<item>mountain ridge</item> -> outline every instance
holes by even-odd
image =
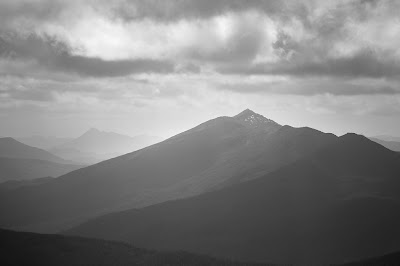
[[[22,188],[3,198],[0,202],[0,214],[7,214],[12,207],[13,211],[10,216],[0,215],[0,225],[4,227],[12,226],[17,229],[27,229],[39,232],[53,232],[65,228],[66,220],[78,222],[91,217],[114,211],[146,206],[168,200],[187,197],[218,189],[260,177],[317,150],[335,140],[336,136],[311,129],[284,127],[275,128],[269,133],[262,129],[247,127],[233,117],[220,117],[208,121],[159,143],[70,173],[48,183],[30,188]],[[30,208],[29,215],[21,219],[28,205]]]
[[[400,188],[400,156],[360,135],[347,134],[340,137],[333,143],[304,158],[257,179],[193,197],[166,202],[143,208],[108,214],[92,220],[68,231],[68,234],[132,242],[141,247],[171,250],[181,249],[215,256],[247,260],[251,258],[257,262],[318,264],[328,264],[357,260],[372,256],[379,256],[400,248],[400,231],[397,227],[400,218],[392,215],[400,211],[400,197],[397,192]]]

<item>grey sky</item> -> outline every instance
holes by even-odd
[[[280,123],[298,126],[309,126],[339,134],[352,131],[368,135],[381,134],[400,135],[400,3],[396,1],[342,1],[297,1],[175,0],[165,1],[89,0],[85,1],[37,0],[1,0],[0,6],[0,135],[20,136],[36,134],[70,136],[78,135],[90,127],[130,134],[150,133],[154,135],[169,136],[216,116],[232,115],[248,107]]]

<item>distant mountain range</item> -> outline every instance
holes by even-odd
[[[250,110],[246,110],[236,116],[216,118],[166,140],[142,149],[77,170],[41,184],[23,186],[0,193],[0,227],[42,232],[62,232],[66,234],[125,241],[140,247],[172,251],[181,250],[224,258],[266,263],[339,264],[350,261],[355,261],[400,250],[400,214],[400,170],[400,155],[360,135],[348,134],[339,137],[310,128],[296,128],[281,125]],[[87,135],[99,134],[94,130]]]
[[[0,225],[15,228],[20,228],[42,232],[55,232],[94,216],[125,209],[146,206],[168,200],[187,197],[222,188],[257,178],[310,154],[334,141],[337,137],[332,134],[327,134],[308,128],[294,128],[287,126],[281,126],[270,120],[247,109],[237,116],[216,118],[155,145],[69,173],[51,182],[32,188],[23,188],[0,199]],[[3,217],[2,212],[11,214]],[[26,208],[30,210],[27,215]]]
[[[63,144],[72,140],[74,139],[72,138],[64,138],[48,136],[32,136],[28,137],[22,137],[16,138],[16,140],[30,146],[35,147],[42,149],[47,150],[51,149],[55,147]]]
[[[374,136],[370,138],[382,140],[385,141],[389,141],[400,142],[400,137],[393,136],[387,135],[376,135],[378,136]]]
[[[12,158],[19,159],[33,159],[59,163],[72,163],[69,161],[65,160],[46,151],[41,149],[29,146],[9,137],[0,138],[0,157]]]
[[[84,163],[91,164],[95,163],[115,157],[137,150],[156,143],[162,140],[160,137],[144,135],[141,135],[133,137],[123,135],[111,132],[105,132],[92,128],[76,139],[72,139],[53,147],[49,151],[63,158]]]
[[[387,141],[376,138],[369,138],[373,141],[380,144],[385,147],[391,150],[395,151],[400,152],[400,141]]]
[[[65,160],[41,149],[29,146],[19,142],[12,138],[0,138],[0,182],[11,180],[22,180],[38,178],[49,176],[57,177],[82,167],[82,165],[74,164],[70,161]]]

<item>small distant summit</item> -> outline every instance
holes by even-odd
[[[277,130],[282,126],[280,125],[274,121],[263,116],[249,109],[245,109],[245,110],[233,117],[235,119],[239,121],[243,124],[249,127],[253,128],[262,129],[271,132],[273,132]]]
[[[86,131],[86,132],[81,135],[81,137],[86,136],[97,136],[103,133],[105,133],[96,128],[90,128],[90,129]]]
[[[101,131],[96,128],[91,128],[85,133],[100,133]]]
[[[234,116],[235,119],[246,122],[250,124],[265,123],[269,123],[278,125],[278,123],[259,114],[249,109],[245,109],[245,110],[238,114]]]
[[[260,115],[258,114],[253,111],[249,109],[245,109],[245,110],[234,116],[234,118],[240,118],[238,119],[243,118],[250,117],[252,115]]]

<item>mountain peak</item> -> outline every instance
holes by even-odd
[[[249,109],[246,109],[233,117],[237,118],[244,117],[248,117],[252,115],[260,115],[258,114],[253,111]]]
[[[101,131],[96,128],[91,128],[86,132],[94,133],[98,133]]]
[[[233,118],[237,120],[243,124],[248,127],[255,128],[262,128],[269,131],[272,129],[277,129],[281,126],[280,125],[274,121],[263,116],[249,109],[245,109],[245,110],[233,117]]]
[[[96,128],[90,128],[90,129],[86,131],[83,135],[97,135],[102,132]]]

